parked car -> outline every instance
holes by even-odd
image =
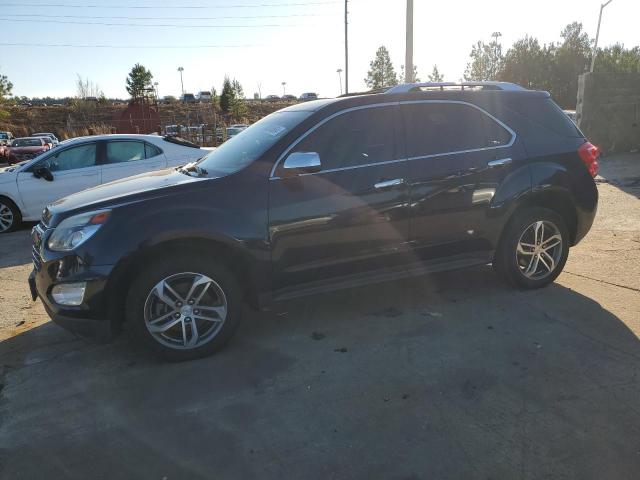
[[[293,95],[289,94],[282,96],[282,100],[283,100],[287,102],[293,102],[297,100],[297,98]]]
[[[51,140],[53,145],[56,146],[60,143],[57,137],[52,133],[46,133],[40,132],[42,133],[35,133],[30,136],[35,137],[49,137]]]
[[[596,176],[598,152],[547,94],[500,82],[464,83],[457,89],[423,91],[421,84],[401,85],[379,94],[330,99],[288,107],[264,118],[199,161],[179,169],[141,175],[71,195],[48,206],[33,233],[34,269],[29,281],[34,301],[38,296],[55,322],[72,330],[109,338],[125,317],[138,340],[167,359],[182,360],[205,356],[224,346],[238,327],[243,301],[262,309],[277,301],[374,282],[492,263],[500,277],[523,290],[542,287],[553,281],[563,268],[571,245],[578,243],[591,228],[597,205]]]
[[[299,97],[299,101],[303,102],[307,101],[316,100],[318,99],[318,95],[316,93],[310,92],[306,92],[308,93],[304,93]]]
[[[23,137],[15,139],[11,142],[9,150],[8,163],[10,165],[31,159],[50,149],[51,144],[49,139],[49,144],[43,137]]]
[[[38,220],[44,207],[57,199],[82,190],[141,173],[155,171],[170,167],[176,167],[196,160],[210,152],[177,137],[163,137],[152,135],[99,135],[66,140],[54,149],[28,162],[10,168],[0,169],[0,211],[6,212],[0,218],[0,233],[11,231],[18,227],[22,221],[31,221]],[[44,139],[38,136],[37,141],[44,143]]]
[[[190,93],[186,93],[182,95],[181,94],[180,101],[183,103],[196,103],[196,99],[194,95]]]
[[[577,125],[577,118],[576,111],[574,110],[563,110],[566,115]]]
[[[0,145],[9,145],[14,138],[12,132],[6,131],[0,131]]]
[[[200,91],[196,96],[197,101],[200,102],[210,102],[212,98],[212,96],[210,91]]]
[[[277,95],[269,95],[264,99],[268,102],[278,102],[281,100],[279,96]]]

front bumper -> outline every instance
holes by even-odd
[[[74,252],[67,252],[61,253],[45,251],[42,247],[47,232],[37,225],[32,234],[34,242],[33,253],[33,270],[28,279],[31,295],[34,301],[38,298],[42,301],[47,313],[53,321],[66,329],[78,334],[91,337],[101,341],[107,341],[112,337],[113,329],[113,323],[109,313],[109,302],[107,301],[106,286],[113,267],[109,265],[99,266],[89,266],[86,261]],[[51,295],[51,291],[55,285],[63,283],[76,283],[85,281],[86,287],[83,303],[77,306],[68,306],[56,304]]]

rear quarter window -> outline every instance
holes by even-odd
[[[515,111],[532,122],[559,135],[567,137],[581,137],[583,136],[577,127],[555,102],[549,98],[538,98],[517,98],[512,100],[509,104],[509,108]]]

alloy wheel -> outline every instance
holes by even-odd
[[[13,225],[14,219],[14,215],[12,211],[9,206],[1,202],[0,203],[0,233],[9,230]]]
[[[522,274],[526,277],[533,280],[540,280],[551,274],[556,268],[562,256],[563,248],[563,240],[560,231],[556,225],[549,221],[545,220],[543,221],[537,221],[527,227],[521,235],[517,245],[516,254],[516,260]]]
[[[190,350],[201,346],[211,341],[220,331],[227,317],[227,302],[226,297],[222,289],[215,281],[203,274],[190,272],[183,272],[166,277],[155,285],[148,294],[144,307],[144,318],[146,327],[156,341],[172,349]]]

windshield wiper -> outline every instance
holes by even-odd
[[[195,173],[199,176],[204,176],[208,175],[208,171],[205,169],[197,165],[195,161],[182,166],[176,168],[178,171],[187,175],[193,176],[190,174]]]

